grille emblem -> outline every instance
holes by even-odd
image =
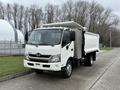
[[[39,53],[37,53],[36,56],[39,57],[42,55]]]

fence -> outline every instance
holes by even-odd
[[[21,42],[7,41],[0,41],[0,56],[9,55],[24,55],[24,51],[23,44]]]

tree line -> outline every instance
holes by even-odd
[[[88,28],[88,31],[100,34],[100,43],[101,43],[106,46],[109,46],[110,38],[110,31],[112,34],[112,42],[113,46],[120,46],[120,33],[118,29],[116,27],[119,23],[119,19],[117,15],[116,15],[109,9],[104,8],[103,6],[96,2],[89,2],[81,0],[74,2],[71,0],[69,0],[67,1],[61,5],[55,5],[48,3],[45,7],[41,7],[36,5],[32,5],[28,7],[21,5],[20,5],[16,3],[12,4],[6,3],[8,4],[2,4],[4,3],[0,2],[0,19],[4,19],[8,21],[17,29],[21,30],[24,34],[25,35],[32,31],[32,30],[36,28],[41,27],[42,24],[47,23],[57,22],[70,21],[74,21]]]

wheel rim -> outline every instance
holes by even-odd
[[[71,64],[68,64],[67,67],[67,75],[70,76],[72,72],[72,68]]]

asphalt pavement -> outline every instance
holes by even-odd
[[[34,73],[23,76],[13,79],[6,81],[0,83],[0,90],[120,90],[120,71],[119,66],[120,68],[120,48],[116,48],[112,50],[106,52],[100,53],[97,56],[97,60],[92,67],[80,66],[79,68],[75,68],[73,72],[73,74],[70,79],[65,79],[61,78],[61,77],[60,73],[59,73],[53,72],[55,73],[50,72],[46,72],[41,75],[37,75]]]

